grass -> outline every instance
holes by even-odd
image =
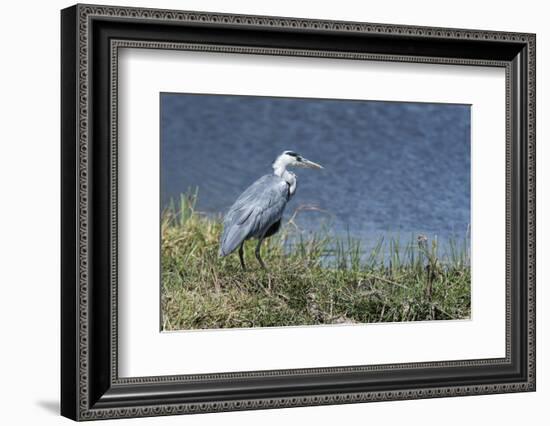
[[[236,253],[224,258],[218,258],[219,239],[222,229],[221,218],[206,217],[195,210],[197,192],[181,196],[177,205],[173,201],[163,213],[161,227],[162,249],[162,330],[339,324],[431,320],[464,319],[470,316],[470,279],[469,241],[451,242],[442,255],[437,241],[420,236],[404,244],[394,239],[386,242],[381,238],[368,253],[363,250],[360,241],[348,235],[344,238],[333,237],[328,230],[306,235],[296,227],[292,216],[280,233],[265,241],[262,247],[262,256],[268,267],[268,271],[261,270],[254,257],[255,243],[251,241],[244,245],[248,271],[242,271]]]

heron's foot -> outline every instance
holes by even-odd
[[[256,245],[255,256],[259,263],[261,267],[264,271],[267,271],[267,268],[261,257],[260,250],[261,244],[263,240],[261,239],[260,239],[257,246]]]
[[[259,259],[259,262],[262,269],[266,272],[268,272],[268,269],[263,261],[264,260]]]

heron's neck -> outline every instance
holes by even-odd
[[[272,166],[275,175],[285,180],[289,187],[289,195],[292,196],[296,189],[297,182],[295,174],[291,172],[286,169],[288,163],[285,157],[281,156],[276,159]]]
[[[281,177],[289,186],[289,195],[293,196],[296,189],[297,184],[296,175],[290,171],[286,170],[286,164],[281,164],[276,161],[273,165],[274,173],[277,176]]]
[[[278,157],[272,166],[274,171],[275,176],[283,177],[284,174],[287,173],[286,166],[287,168],[287,164],[282,157]]]

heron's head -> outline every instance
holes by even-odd
[[[293,151],[289,151],[287,150],[277,157],[277,158],[273,164],[273,167],[276,173],[278,170],[284,171],[288,167],[300,167],[318,169],[322,169],[322,166],[305,158],[301,155]]]

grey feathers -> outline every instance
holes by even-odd
[[[273,224],[280,220],[289,198],[289,184],[281,177],[271,174],[260,178],[247,188],[234,203],[226,214],[223,222],[224,230],[221,238],[219,256],[225,256],[231,253],[244,241],[251,238],[262,238]]]

